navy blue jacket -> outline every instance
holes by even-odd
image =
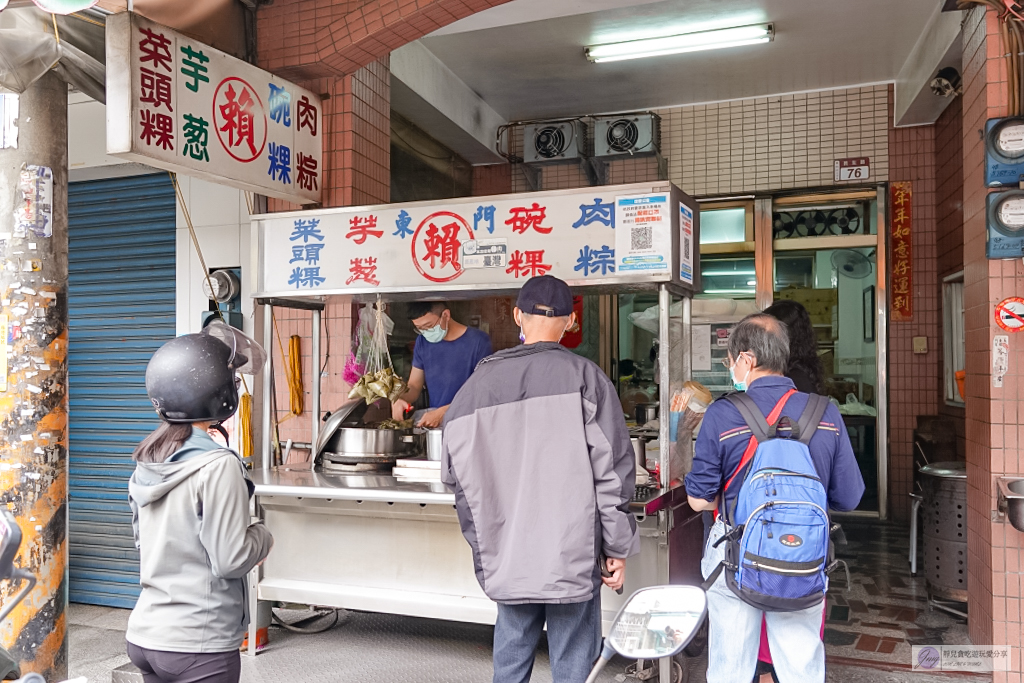
[[[696,442],[692,469],[685,479],[687,495],[710,501],[720,492],[739,464],[750,437],[750,432],[736,407],[728,401],[719,399],[706,410]],[[865,490],[865,485],[840,413],[834,405],[829,405],[809,445],[810,454],[827,494],[830,508],[839,511],[853,510],[858,505]],[[787,390],[795,388],[792,380],[781,376],[766,376],[753,381],[746,392],[766,416]],[[803,411],[809,395],[798,392],[789,398],[781,413],[796,423]],[[737,496],[741,483],[737,478],[728,489],[725,502],[731,502]]]

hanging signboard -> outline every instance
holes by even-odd
[[[576,286],[668,282],[693,286],[680,280],[678,213],[668,208],[684,202],[695,217],[696,203],[666,182],[657,186],[606,187],[378,206],[331,209],[266,215],[253,218],[255,237],[260,245],[260,278],[257,296],[278,296],[446,291],[465,289],[514,289],[531,276],[552,274]],[[620,212],[619,206],[654,207]],[[689,229],[696,235],[698,227],[694,219]],[[623,243],[628,256],[618,256]]]
[[[913,317],[913,272],[912,249],[912,183],[908,182],[893,182],[890,186],[892,214],[891,225],[891,245],[892,251],[890,280],[891,286],[891,299],[890,316],[892,321],[910,321]]]
[[[108,16],[106,34],[107,152],[111,155],[281,199],[304,204],[320,202],[323,170],[320,97],[272,74],[128,11]]]

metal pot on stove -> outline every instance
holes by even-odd
[[[357,399],[347,403],[326,418],[316,444],[316,462],[349,465],[371,464],[382,465],[393,464],[397,459],[419,455],[423,449],[423,435],[414,429],[378,429],[375,425],[390,417],[390,404],[384,399],[367,406],[364,400]]]

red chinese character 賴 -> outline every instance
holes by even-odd
[[[228,146],[237,147],[243,142],[247,143],[253,155],[257,153],[254,137],[255,131],[254,117],[252,111],[254,101],[247,88],[243,87],[238,94],[229,83],[225,93],[228,102],[220,106],[220,112],[225,120],[225,125],[218,130],[228,133]]]
[[[157,73],[146,68],[140,68],[140,102],[153,104],[155,109],[165,105],[167,110],[173,112],[171,94],[172,81],[170,77],[164,74]]]
[[[374,286],[379,286],[380,282],[376,279],[377,259],[371,257],[369,258],[355,258],[350,261],[351,265],[349,270],[350,276],[346,281],[346,285],[349,285],[356,281],[363,281]]]
[[[383,230],[375,230],[377,223],[377,218],[374,214],[364,218],[355,215],[350,221],[350,226],[349,231],[346,235],[346,239],[352,239],[356,244],[360,245],[364,244],[369,236],[380,238],[383,234]]]
[[[429,261],[429,266],[432,270],[436,268],[438,258],[442,268],[448,265],[452,265],[457,272],[461,267],[458,261],[458,256],[461,242],[458,238],[460,228],[459,224],[453,222],[442,226],[440,230],[432,222],[426,232],[426,236],[423,242],[426,252],[422,260]]]
[[[317,191],[318,187],[318,163],[315,157],[299,152],[296,157],[296,183],[302,189],[313,191]]]
[[[141,110],[141,117],[142,131],[140,137],[146,144],[158,146],[165,150],[173,151],[173,120],[170,116],[160,113],[155,113],[149,110]]]
[[[547,234],[552,231],[552,227],[544,227],[540,224],[545,220],[546,214],[546,207],[541,207],[535,201],[530,208],[518,207],[510,209],[511,218],[504,223],[511,226],[513,231],[521,234],[532,228],[542,234]]]
[[[171,41],[161,33],[157,33],[147,28],[141,28],[140,32],[146,36],[139,43],[139,48],[141,52],[140,63],[151,62],[155,68],[160,68],[172,73],[172,57],[170,49]]]
[[[506,269],[506,273],[513,274],[515,278],[525,277],[533,277],[546,274],[553,266],[543,263],[544,255],[544,250],[528,251],[523,252],[516,250],[509,259],[509,267]]]
[[[312,136],[317,136],[317,110],[315,105],[311,103],[305,95],[298,99],[296,111],[297,118],[296,131],[300,132],[304,127],[308,127]]]

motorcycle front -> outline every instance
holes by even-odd
[[[22,532],[13,515],[6,506],[0,505],[0,581],[14,581],[24,583],[23,589],[0,611],[0,624],[17,605],[29,594],[36,584],[36,577],[25,570],[14,567],[14,561],[18,553],[22,540]],[[47,683],[39,673],[29,673],[22,676],[18,663],[6,649],[0,647],[0,680],[18,683]],[[86,683],[85,677],[63,682],[66,683]]]
[[[707,614],[707,601],[705,591],[695,586],[670,585],[640,589],[630,596],[614,620],[600,657],[585,683],[594,683],[604,667],[615,654],[634,660],[658,660],[660,664],[661,681],[671,681],[672,658],[682,652],[702,627]]]

